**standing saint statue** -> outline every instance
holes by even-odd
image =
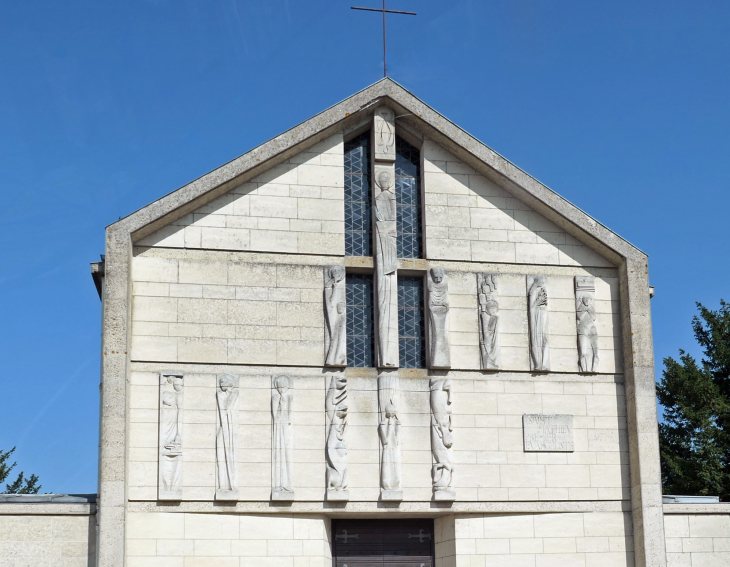
[[[427,281],[428,297],[428,339],[430,368],[450,368],[449,329],[449,302],[447,278],[443,269],[438,267],[429,269]]]
[[[183,374],[179,372],[161,372],[160,377],[160,406],[159,429],[159,455],[158,498],[162,500],[179,500],[182,496],[182,442]]]
[[[597,373],[599,366],[599,358],[598,335],[596,324],[597,316],[595,306],[595,280],[593,276],[575,276],[576,314],[579,358],[579,368],[581,372],[590,373]]]
[[[292,412],[293,394],[291,390],[291,379],[286,376],[274,376],[273,383],[271,406],[272,416],[272,500],[294,500],[294,492],[292,488],[293,449],[292,440]]]
[[[499,327],[499,305],[497,299],[497,274],[477,274],[480,341],[481,367],[486,370],[500,370]]]
[[[452,451],[453,442],[452,413],[450,408],[451,404],[451,379],[432,378],[429,385],[430,393],[431,419],[431,440],[433,461],[432,470],[432,481],[435,500],[455,500],[455,493],[452,489],[453,473],[454,469]]]
[[[527,276],[528,295],[529,330],[530,334],[530,352],[531,370],[541,372],[550,370],[548,316],[548,300],[546,276]]]
[[[326,355],[325,360],[325,366],[347,366],[346,353],[347,338],[346,333],[346,293],[345,280],[346,274],[345,267],[340,265],[325,266],[325,278],[324,297],[326,321],[325,348]]]
[[[397,407],[399,392],[399,376],[383,375],[378,378],[378,395],[379,417],[378,433],[381,444],[381,500],[402,501],[403,495],[401,488],[401,466],[400,433],[401,424],[397,414]]]
[[[397,408],[391,403],[387,403],[385,410],[385,415],[379,426],[379,434],[382,446],[381,473],[381,488],[385,491],[400,490],[401,462],[401,457],[399,444],[400,432],[400,422],[397,416]]]
[[[398,367],[398,351],[397,330],[398,326],[397,295],[397,208],[391,172],[383,170],[377,174],[376,183],[381,192],[375,198],[376,263],[378,314],[378,351],[380,367]]]
[[[216,438],[216,462],[217,476],[216,499],[221,500],[237,500],[237,480],[236,421],[236,405],[239,394],[238,383],[238,377],[231,375],[221,375],[218,380],[218,387],[216,393],[218,420],[218,426]]]
[[[346,403],[347,393],[347,381],[346,376],[340,375],[331,379],[325,400],[325,407],[328,424],[326,434],[326,474],[327,500],[347,500],[349,496],[347,491],[348,479],[347,445],[345,436],[347,429],[347,416],[348,408]]]

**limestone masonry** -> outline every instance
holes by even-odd
[[[0,557],[24,557],[29,540],[46,563],[21,560],[0,565],[97,565],[101,567],[300,567],[396,565],[403,567],[717,567],[730,565],[730,512],[722,505],[662,504],[647,256],[441,116],[388,78],[383,80],[205,176],[107,227],[105,262],[93,266],[103,304],[102,409],[99,502],[76,512],[51,502],[0,504]]]

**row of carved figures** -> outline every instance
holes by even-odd
[[[172,371],[160,373],[159,461],[158,498],[162,500],[180,500],[182,496],[183,452],[183,408],[184,374]],[[331,377],[325,399],[326,428],[325,449],[326,466],[325,479],[327,499],[334,501],[349,500],[348,482],[347,431],[348,427],[347,378],[341,375]],[[294,500],[293,478],[294,474],[292,416],[294,401],[293,379],[287,376],[273,376],[271,394],[272,438],[272,500],[289,501]],[[404,499],[401,484],[401,423],[399,417],[399,377],[382,375],[378,380],[378,408],[379,420],[377,431],[380,442],[380,474],[381,500],[398,501]],[[216,451],[216,500],[238,500],[238,463],[236,447],[238,375],[218,375],[216,392],[217,414]],[[432,378],[429,383],[431,421],[432,481],[435,500],[454,500],[456,496],[452,487],[453,473],[451,403],[451,381],[446,378]]]
[[[450,369],[449,328],[449,301],[447,273],[441,268],[431,268],[427,274],[427,295],[426,306],[427,328],[426,343],[429,369]],[[347,366],[346,307],[346,271],[344,265],[325,266],[324,302],[326,323],[325,344],[325,365],[335,367]],[[479,319],[479,341],[482,370],[501,370],[499,330],[499,310],[498,273],[478,273],[477,278],[477,288]],[[575,276],[574,282],[575,290],[578,360],[579,371],[587,373],[597,373],[599,366],[598,332],[596,326],[595,293],[595,278],[591,276]],[[531,370],[541,372],[550,371],[550,361],[548,319],[548,281],[545,275],[528,275],[526,279],[529,329],[529,346]],[[383,351],[390,347],[386,344],[391,333],[388,325],[398,326],[397,318],[386,319],[379,315],[377,329],[378,361],[386,360]]]

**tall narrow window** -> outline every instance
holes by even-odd
[[[347,274],[346,281],[347,365],[351,367],[374,367],[374,335],[373,276],[368,274]]]
[[[425,333],[424,310],[424,290],[422,277],[408,277],[400,276],[398,280],[398,311],[399,333],[399,360],[401,368],[425,368]]]
[[[370,159],[370,150],[369,131],[346,142],[344,148],[345,196],[345,254],[349,256],[372,256],[371,233],[371,210]]]
[[[421,258],[421,206],[420,183],[420,153],[418,149],[399,137],[396,137],[396,159],[395,166],[396,184],[398,247],[398,258]]]

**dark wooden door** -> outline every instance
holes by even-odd
[[[336,567],[434,567],[433,519],[398,519],[396,520],[332,520],[333,548],[334,563]]]

